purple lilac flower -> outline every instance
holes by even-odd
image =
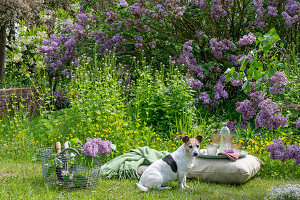
[[[255,26],[257,26],[263,28],[265,27],[265,18],[264,20],[265,11],[263,7],[263,0],[254,0],[253,3],[256,8],[257,15],[256,22],[252,24]]]
[[[228,97],[228,93],[224,90],[225,85],[220,82],[217,82],[215,86],[214,87],[215,91],[214,96],[214,100],[217,100],[221,98],[221,97],[225,99],[229,98]]]
[[[87,15],[81,12],[78,12],[76,16],[76,20],[77,19],[79,24],[84,27],[85,26],[88,24],[88,19],[91,18]]]
[[[211,8],[211,13],[209,13],[217,19],[221,18],[219,17],[223,17],[228,13],[224,10],[226,9],[223,9],[221,2],[221,0],[213,0],[213,4]]]
[[[231,85],[236,87],[239,86],[243,85],[243,81],[239,79],[230,79]]]
[[[299,15],[300,13],[300,2],[293,0],[288,0],[288,2],[285,6],[285,12],[286,12],[290,15]]]
[[[87,156],[92,157],[96,157],[96,156],[98,152],[98,147],[97,143],[92,140],[91,138],[88,138],[86,139],[87,141],[84,146],[82,150],[82,153]]]
[[[202,101],[203,104],[210,104],[212,102],[210,98],[207,93],[208,92],[200,92],[199,97]]]
[[[286,160],[295,159],[297,165],[300,164],[300,146],[296,143],[289,145],[286,148],[284,145],[281,139],[280,138],[278,139],[274,139],[272,143],[268,145],[267,150],[269,153],[270,151],[270,157],[272,160],[277,159],[282,161],[285,162]]]
[[[265,93],[261,92],[259,92],[255,90],[252,89],[249,93],[248,95],[250,99],[256,103],[256,105],[259,105],[265,98]]]
[[[198,6],[199,9],[204,9],[206,7],[207,3],[205,0],[199,0],[201,1],[196,1],[193,3],[197,6]]]
[[[248,120],[253,117],[256,113],[258,109],[255,103],[252,103],[247,99],[242,102],[237,102],[236,105],[237,106],[236,111],[241,113],[243,117],[244,120]]]
[[[124,0],[119,0],[119,2],[122,8],[124,8],[128,6],[128,3]]]
[[[298,15],[296,15],[293,17],[292,17],[288,14],[286,13],[288,12],[282,12],[282,16],[284,20],[286,25],[288,26],[286,27],[291,27],[293,24],[297,22],[299,18]]]
[[[274,138],[273,143],[269,144],[267,148],[267,151],[270,152],[270,157],[272,160],[276,159],[280,159],[280,161],[283,155],[283,151],[284,153],[286,149],[281,139],[275,139]]]
[[[106,23],[110,24],[116,21],[118,17],[118,13],[115,13],[111,11],[107,12],[104,12],[105,18],[106,16],[105,23]]]
[[[193,78],[195,77],[191,77],[189,81],[190,85],[191,86],[193,90],[199,90],[203,85],[203,83],[199,80]]]
[[[46,104],[50,103],[50,105],[54,106],[54,109],[57,110],[63,109],[69,107],[71,103],[69,98],[68,98],[66,94],[59,92],[52,91],[47,94],[46,94],[45,98],[45,102]]]
[[[238,62],[239,60],[240,59],[245,55],[243,54],[236,56],[232,54],[232,55],[227,56],[227,60],[229,60],[234,66],[239,67],[242,65]]]
[[[300,3],[296,1],[292,0],[289,0],[287,4],[285,5],[285,9],[283,13],[282,11],[282,16],[284,20],[287,27],[291,27],[294,24],[299,22],[300,20]]]
[[[192,46],[193,42],[193,40],[188,40],[190,41],[185,42],[183,46],[182,54],[179,57],[176,62],[178,64],[183,64],[189,67],[191,73],[196,75],[198,78],[202,79],[204,76],[202,71],[202,67],[201,65],[197,65],[197,62],[194,56],[191,52],[193,50]]]
[[[111,147],[112,143],[109,141],[104,141],[99,138],[93,138],[95,139],[87,138],[87,141],[84,146],[81,152],[87,156],[92,157],[96,157],[97,153],[98,153],[101,155],[105,154],[106,156],[110,156],[109,155],[111,151]]]
[[[274,83],[273,84],[271,88],[270,86],[270,93],[273,94],[282,94],[280,93],[284,92],[286,83],[288,79],[284,72],[283,71],[281,72],[280,71],[276,72],[271,78],[270,81]]]
[[[272,6],[268,6],[267,8],[268,12],[268,15],[274,17],[276,17],[278,13],[277,7]]]
[[[203,35],[203,31],[200,31],[196,30],[195,33],[197,36],[197,37],[201,38]]]
[[[245,35],[240,39],[239,40],[237,43],[239,45],[244,46],[249,45],[256,41],[256,37],[250,32],[250,33],[247,34],[249,35]]]
[[[215,38],[212,38],[210,41],[210,46],[212,54],[218,59],[224,58],[223,57],[223,51],[225,51],[229,50],[234,51],[235,48],[235,44],[229,40],[225,39],[222,40],[218,42]]]
[[[300,118],[299,118],[296,123],[296,128],[300,128]]]
[[[213,71],[216,73],[220,73],[221,72],[221,68],[218,66],[217,66],[213,68]]]
[[[143,7],[142,8],[140,3],[136,3],[130,6],[130,8],[131,14],[137,17],[137,18],[141,17],[146,16],[149,11],[147,11],[149,10]]]
[[[271,101],[271,99],[267,98],[258,105],[259,108],[261,109],[257,116],[255,120],[255,126],[256,128],[261,127],[266,127],[267,130],[271,130],[272,128],[277,129],[280,127],[284,127],[287,123],[287,117],[282,116],[276,113],[280,112],[279,111],[279,108],[277,104]]]
[[[152,49],[156,47],[156,41],[152,41],[150,44],[150,46]]]

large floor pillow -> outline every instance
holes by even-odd
[[[234,162],[227,159],[218,159],[196,158],[193,167],[190,171],[187,176],[189,178],[197,178],[204,181],[224,183],[240,184],[245,182],[254,176],[258,172],[260,168],[263,163],[260,159],[250,155],[240,158]]]

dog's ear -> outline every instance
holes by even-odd
[[[185,143],[189,141],[189,137],[188,136],[184,136],[182,135],[181,134],[180,139]]]
[[[196,140],[200,141],[198,142],[200,143],[202,141],[203,137],[202,135],[197,135],[196,138]]]

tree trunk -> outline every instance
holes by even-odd
[[[6,39],[6,28],[5,24],[1,26],[0,27],[0,85],[3,81],[4,75],[5,57],[5,53]]]

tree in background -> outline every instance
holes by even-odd
[[[14,37],[15,23],[22,19],[26,21],[30,26],[36,25],[42,22],[39,16],[40,11],[47,10],[51,12],[52,14],[48,23],[53,25],[53,20],[55,20],[55,11],[59,8],[68,9],[73,0],[1,0],[0,5],[0,85],[3,81],[4,76],[5,60],[5,50],[7,47],[6,43]]]

